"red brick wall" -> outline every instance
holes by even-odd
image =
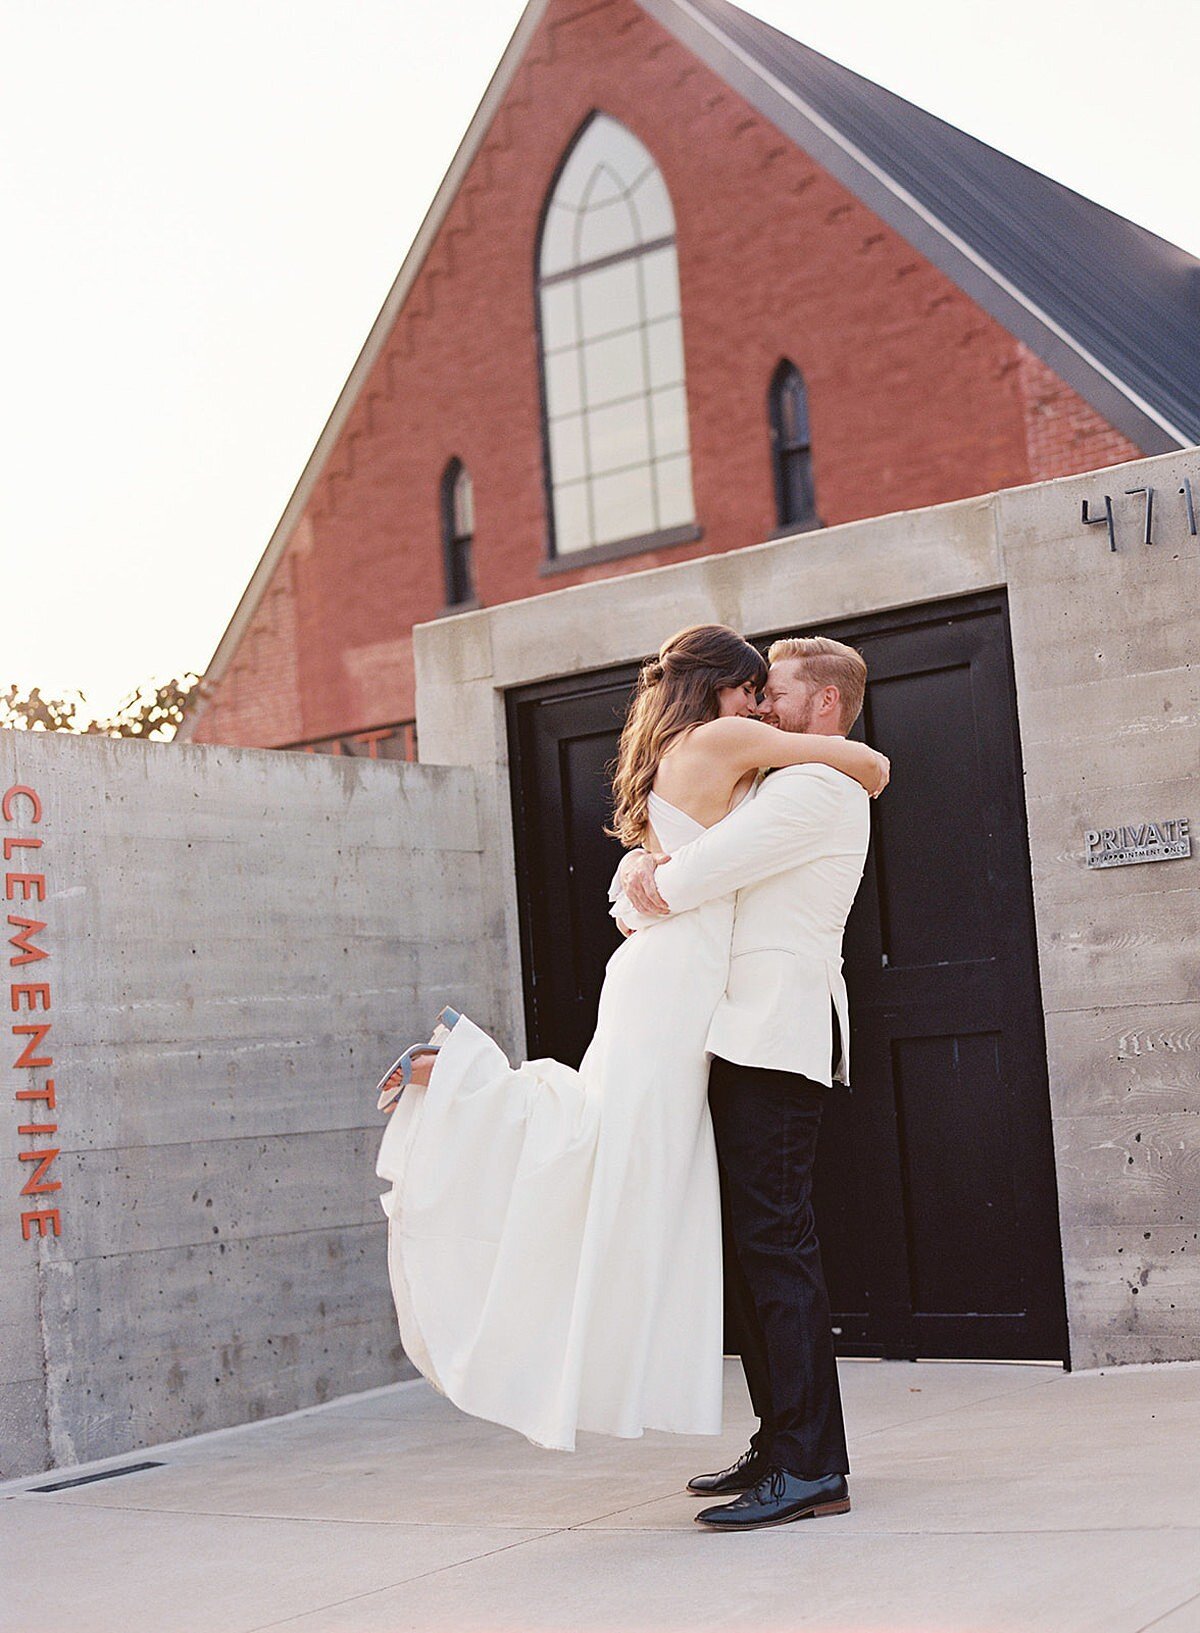
[[[1026,346],[1018,344],[1019,378],[1027,430],[1028,479],[1035,481],[1107,466],[1139,457],[1140,450],[1122,434],[1111,427]]]
[[[818,509],[826,525],[935,503],[1137,456],[1135,449],[963,293],[628,0],[554,0],[460,190],[232,666],[195,734],[198,740],[270,745],[358,729],[414,714],[410,627],[437,614],[443,603],[438,479],[452,454],[466,461],[476,488],[475,570],[480,601],[491,605],[590,579],[761,542],[776,526],[765,409],[768,382],[781,355],[801,366],[809,391]],[[626,123],[655,154],[673,198],[677,227],[698,543],[548,577],[538,576],[546,539],[533,278],[539,212],[566,145],[594,107]]]
[[[213,702],[195,735],[197,741],[276,746],[297,741],[304,735],[300,698],[295,582],[299,557],[298,541],[295,537],[288,552],[284,555],[257,610],[253,622],[215,692]]]

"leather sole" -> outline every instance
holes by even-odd
[[[744,1523],[738,1522],[730,1523],[703,1521],[698,1515],[695,1522],[715,1531],[747,1531],[782,1525],[806,1518],[848,1512],[851,1508],[851,1503],[848,1499],[838,1501],[812,1505],[786,1517]]]

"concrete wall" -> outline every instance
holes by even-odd
[[[370,1092],[383,1066],[450,999],[469,1007],[517,1054],[524,1041],[503,701],[506,687],[641,657],[685,620],[720,619],[753,634],[1007,586],[1011,613],[1074,1366],[1200,1357],[1200,858],[1096,872],[1084,867],[1085,829],[1200,814],[1200,680],[1194,654],[1200,554],[1178,489],[1200,479],[1200,453],[1186,453],[922,511],[905,512],[432,623],[417,630],[422,765],[0,731],[0,793],[26,785],[39,800],[11,794],[0,817],[7,899],[8,925],[11,1041],[4,1069],[6,1216],[0,1224],[0,1479],[283,1411],[404,1376],[387,1281],[374,1155],[382,1127]],[[1120,548],[1080,521],[1081,499],[1101,504],[1113,496]],[[1154,544],[1141,543],[1141,500],[1125,488],[1156,487]]]
[[[1200,450],[998,495],[994,509],[1010,602],[1053,1112],[1072,1354],[1077,1366],[1200,1358],[1200,636],[1200,539],[1190,534],[1182,486],[1187,479],[1200,494]],[[1195,837],[1191,859],[1099,870],[1085,866],[1083,836],[1088,829],[1188,817]],[[1105,493],[1113,497],[1118,549],[1110,551],[1105,527],[1082,527],[1081,500],[1102,513]],[[1142,543],[1143,497],[1124,492],[1146,484],[1155,487],[1153,544]]]
[[[0,836],[41,840],[40,849],[11,846],[4,870],[45,876],[45,890],[10,880],[6,913],[45,923],[25,937],[44,959],[9,948],[9,983],[49,989],[12,994],[11,1025],[51,1024],[46,1037],[15,1033],[4,1062],[4,1216],[0,1223],[0,1479],[285,1411],[406,1376],[385,1269],[386,1229],[373,1162],[383,1125],[371,1092],[381,1071],[451,998],[504,1028],[487,936],[496,923],[472,772],[457,769],[220,748],[197,748],[0,731],[0,792],[26,784],[40,800],[11,796]],[[21,1152],[60,1150],[40,1181],[58,1189],[19,1196],[39,1167]],[[56,1106],[15,1095],[44,1092],[53,1078]],[[26,1221],[20,1215],[54,1208],[59,1218]],[[14,1064],[25,1049],[48,1066]]]
[[[1200,669],[1196,662],[1200,553],[1179,488],[1190,478],[1200,507],[1200,452],[1190,451],[924,510],[904,512],[420,626],[415,635],[422,758],[508,771],[502,692],[518,684],[639,658],[684,622],[715,620],[756,635],[1007,586],[1011,612],[1066,1274],[1073,1366],[1200,1358],[1200,842],[1192,859],[1105,870],[1086,869],[1083,834],[1090,828],[1184,816],[1200,827]],[[516,1033],[522,1008],[511,861],[505,863],[510,1025]],[[1110,551],[1105,527],[1082,526],[1081,501],[1102,512],[1105,493],[1113,497],[1118,549]],[[1143,498],[1124,491],[1147,484],[1156,487],[1153,545],[1141,542]],[[506,796],[497,802],[498,843],[508,844]],[[898,761],[904,745],[884,744]]]

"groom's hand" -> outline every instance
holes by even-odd
[[[665,916],[669,914],[670,908],[655,886],[655,871],[658,865],[671,859],[668,854],[645,852],[638,855],[627,858],[622,867],[623,886],[631,904],[640,912],[654,916]]]

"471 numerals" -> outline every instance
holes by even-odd
[[[1110,550],[1117,552],[1115,515],[1113,497],[1107,493],[1103,497],[1103,511],[1099,514],[1091,515],[1089,498],[1082,500],[1081,521],[1087,526],[1101,525],[1106,526]],[[1155,488],[1147,485],[1124,490],[1127,496],[1143,495],[1142,528],[1142,543],[1148,545],[1155,543],[1153,535]],[[1195,496],[1190,478],[1185,478],[1178,492],[1184,499],[1188,532],[1195,537],[1198,532]]]

